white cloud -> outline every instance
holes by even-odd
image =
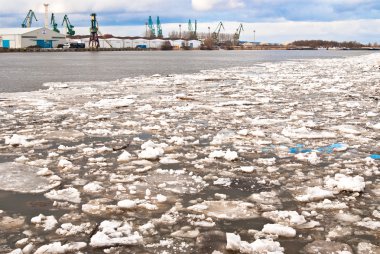
[[[214,8],[217,4],[221,2],[221,0],[192,0],[192,6],[194,10],[199,11],[208,11]]]
[[[245,7],[245,3],[241,0],[192,0],[192,6],[194,10],[199,11],[209,11],[215,9],[228,9],[232,8],[232,9]]]

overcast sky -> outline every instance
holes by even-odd
[[[103,33],[113,33],[119,35],[141,35],[145,29],[143,25],[151,14],[154,18],[159,15],[164,27],[164,34],[178,28],[179,22],[185,25],[188,19],[197,19],[200,24],[200,30],[206,32],[209,25],[213,31],[218,21],[223,21],[226,25],[226,32],[234,32],[240,22],[244,23],[246,29],[242,34],[242,40],[253,40],[253,31],[256,31],[257,41],[276,42],[284,42],[299,39],[320,39],[353,40],[364,42],[380,42],[380,0],[374,0],[238,0],[88,0],[0,0],[0,27],[19,27],[29,9],[35,10],[39,21],[34,23],[33,26],[43,26],[43,3],[50,3],[50,12],[54,12],[60,23],[64,14],[68,14],[73,25],[82,33],[87,33],[89,24],[89,15],[92,11],[97,13]],[[123,26],[118,28],[114,26]]]

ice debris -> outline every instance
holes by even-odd
[[[93,247],[105,247],[127,245],[138,245],[143,243],[143,238],[137,231],[133,232],[132,226],[128,222],[118,221],[114,221],[116,220],[111,221],[105,220],[99,226],[97,233],[91,237],[90,244]]]
[[[246,242],[241,240],[240,236],[233,233],[226,233],[227,243],[226,249],[229,250],[234,251],[238,251],[241,253],[248,254],[259,253],[276,254],[280,254],[284,253],[284,248],[282,247],[281,246],[279,242],[273,241],[273,239],[258,239],[255,241],[251,243]]]

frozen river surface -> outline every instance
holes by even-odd
[[[202,71],[196,74],[153,75],[120,79],[110,82],[57,82],[45,84],[48,89],[33,92],[0,94],[0,253],[258,253],[380,253],[380,246],[380,161],[380,54],[344,58],[314,59],[259,63],[251,66]]]

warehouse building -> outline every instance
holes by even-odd
[[[0,28],[0,46],[4,48],[25,48],[33,46],[38,46],[41,48],[57,48],[58,44],[62,44],[66,43],[66,38],[64,34],[57,33],[52,30],[45,28]]]

